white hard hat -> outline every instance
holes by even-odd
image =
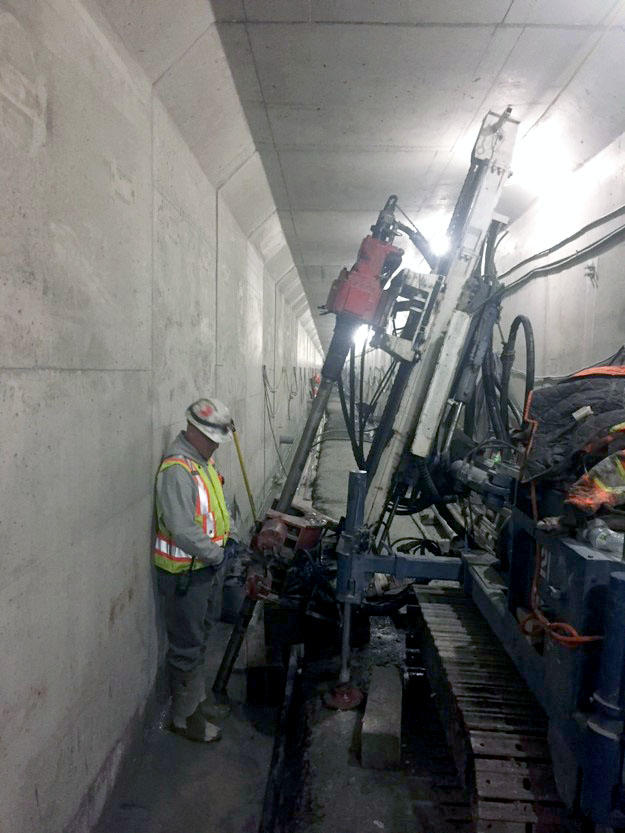
[[[222,443],[231,438],[233,423],[230,412],[226,405],[216,399],[199,399],[191,404],[186,411],[186,419],[207,437],[217,443]]]

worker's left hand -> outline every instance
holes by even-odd
[[[239,552],[240,545],[239,542],[232,538],[229,538],[224,547],[224,561],[231,561],[236,558]]]

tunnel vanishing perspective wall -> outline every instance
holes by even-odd
[[[213,394],[231,404],[258,503],[266,496],[278,463],[264,400],[266,383],[275,434],[295,433],[306,412],[308,378],[320,361],[315,345],[284,299],[256,239],[240,226],[226,199],[234,172],[216,188],[199,166],[143,72],[124,49],[94,4],[72,0],[0,0],[0,285],[3,299],[1,341],[2,580],[0,599],[2,745],[0,791],[0,828],[14,833],[87,831],[97,818],[121,760],[128,726],[140,715],[154,680],[159,657],[150,557],[153,476],[163,449],[184,423],[184,407],[197,396]],[[239,507],[241,528],[249,522],[249,512],[231,447],[222,448],[216,458],[226,477],[226,496]]]

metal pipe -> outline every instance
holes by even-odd
[[[448,431],[444,443],[443,450],[443,454],[448,454],[459,419],[463,403],[459,402],[454,402],[452,406],[452,414],[449,421]]]
[[[289,509],[298,486],[318,428],[324,414],[335,381],[339,378],[352,342],[353,333],[360,320],[350,315],[341,315],[337,317],[333,335],[321,373],[322,379],[289,469],[288,474],[275,508],[280,512],[285,512]]]
[[[366,494],[367,472],[359,470],[349,472],[346,518],[344,528],[345,534],[352,535],[363,525]]]
[[[350,678],[349,662],[350,656],[351,611],[352,605],[350,601],[345,601],[343,609],[342,635],[341,654],[341,666],[339,678],[339,683],[344,684],[349,682]]]
[[[219,697],[225,695],[230,677],[248,627],[256,607],[256,599],[246,596],[243,601],[226,649],[212,687],[212,691]]]
[[[350,536],[351,540],[348,545],[352,549],[353,557],[357,558],[356,543],[352,537],[363,526],[366,494],[367,473],[358,470],[349,472],[347,505],[344,532],[344,536]],[[352,604],[350,600],[345,600],[343,610],[341,653],[341,666],[339,684],[347,684],[350,679],[349,663],[350,655],[350,640]]]
[[[340,375],[352,342],[353,332],[360,320],[351,315],[344,314],[337,316],[334,332],[322,370],[322,380],[315,398],[281,493],[275,508],[280,512],[286,512],[290,507],[298,485],[318,428],[326,408],[333,385]],[[213,691],[218,695],[224,695],[236,660],[256,605],[256,600],[246,597],[243,602],[213,685]]]

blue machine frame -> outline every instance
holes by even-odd
[[[464,551],[461,558],[449,557],[412,556],[396,553],[380,556],[367,551],[366,533],[363,529],[363,511],[366,477],[363,472],[350,472],[346,524],[337,549],[338,563],[337,596],[348,605],[361,602],[373,573],[378,572],[423,580],[448,579],[463,581],[465,592],[471,596],[547,714],[554,774],[561,797],[570,808],[576,806],[595,823],[616,827],[625,827],[625,790],[623,769],[625,701],[625,565],[622,560],[569,538],[543,533],[527,515],[514,508],[510,522],[509,569],[507,576],[494,569],[497,559],[483,552]],[[530,595],[537,543],[543,552],[538,588],[541,607],[552,621],[570,622],[580,634],[602,634],[602,640],[573,649],[546,638],[536,644],[520,630],[519,619]]]
[[[509,582],[505,581],[493,568],[494,559],[483,554],[466,552],[463,557],[465,590],[472,598],[544,709],[549,719],[549,740],[557,786],[563,800],[572,807],[578,799],[582,812],[597,823],[618,827],[625,825],[625,795],[623,784],[625,649],[625,566],[621,560],[569,538],[545,534],[525,515],[515,508],[511,521]],[[538,588],[541,605],[551,619],[570,623],[581,633],[603,634],[603,640],[572,649],[546,638],[540,649],[520,631],[517,610],[529,597],[528,586],[533,572],[535,544],[543,548],[543,559]]]

